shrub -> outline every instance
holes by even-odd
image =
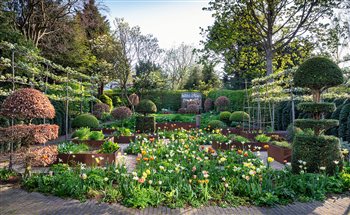
[[[47,118],[52,119],[55,115],[55,110],[49,99],[41,92],[37,90],[29,88],[22,88],[24,89],[17,90],[7,97],[2,104],[1,109],[1,115],[11,118],[24,119]]]
[[[243,110],[245,99],[246,90],[213,90],[208,93],[208,98],[211,98],[214,102],[218,97],[222,96],[226,96],[230,101],[230,110]]]
[[[350,104],[346,104],[348,105],[344,105],[340,112],[339,117],[339,128],[338,133],[340,138],[343,138],[344,141],[350,141],[350,136],[348,136],[348,135],[350,128],[349,126],[348,128],[348,119],[350,115]]]
[[[59,143],[57,147],[58,151],[58,153],[63,154],[75,154],[85,152],[90,150],[88,145],[84,144],[76,144],[72,142],[68,141],[67,142],[63,142]]]
[[[108,105],[110,108],[110,110],[113,109],[113,102],[111,98],[105,94],[101,94],[103,95],[100,95],[98,99],[103,103]]]
[[[72,122],[72,128],[79,128],[84,127],[93,128],[97,128],[99,126],[99,122],[97,118],[94,116],[88,113],[87,113],[77,116]]]
[[[217,129],[221,129],[226,127],[225,123],[219,120],[213,120],[208,123],[208,128],[212,130]]]
[[[121,98],[119,96],[115,95],[111,95],[112,103],[113,103],[113,107],[117,107],[121,105],[123,103]]]
[[[186,114],[187,113],[187,109],[185,108],[180,108],[178,111],[179,114]]]
[[[222,111],[224,112],[220,112],[219,116],[220,120],[228,124],[230,121],[231,112],[227,111]]]
[[[95,115],[98,119],[102,119],[102,118],[105,113],[109,113],[110,111],[110,106],[104,103],[96,103],[93,108],[93,115]]]
[[[78,138],[80,140],[88,140],[89,138],[90,132],[90,128],[84,127],[82,128],[80,128],[75,131],[72,135],[72,138]]]
[[[274,145],[285,148],[291,149],[292,147],[290,146],[292,145],[285,141],[272,141],[271,144]]]
[[[113,110],[111,114],[112,115],[114,119],[119,120],[124,120],[130,118],[132,114],[132,110],[131,112],[130,108],[124,106],[120,106],[122,107],[119,107]]]
[[[155,117],[153,116],[139,116],[137,117],[136,118],[136,123],[135,121],[136,127],[136,131],[143,133],[148,132],[154,132],[156,130],[156,126]]]
[[[296,134],[293,144],[292,167],[294,172],[297,173],[301,171],[299,166],[302,165],[299,161],[303,161],[306,162],[306,167],[308,172],[320,172],[320,167],[326,167],[327,173],[331,174],[335,173],[336,165],[333,161],[339,161],[338,167],[341,171],[342,163],[342,157],[340,149],[340,144],[339,139],[333,136],[325,136],[323,135],[317,136],[305,134]]]
[[[297,133],[301,133],[303,131],[299,128],[292,125],[294,124],[290,124],[287,129],[287,141],[292,142],[294,138]]]
[[[93,140],[97,141],[98,140],[102,140],[104,139],[104,135],[102,131],[91,131],[89,135],[89,140]]]
[[[230,108],[230,100],[225,96],[221,96],[219,97],[215,100],[215,104],[217,111],[222,111],[229,110]]]
[[[267,136],[264,134],[259,134],[261,135],[257,135],[255,138],[255,140],[262,143],[266,143],[270,141],[271,139],[271,137]]]
[[[236,111],[234,112],[230,115],[230,119],[228,120],[235,122],[244,122],[249,121],[250,117],[249,114],[243,111]]]
[[[6,128],[6,127],[10,126],[9,120],[7,118],[0,116],[0,127],[2,127]]]
[[[204,103],[204,111],[207,112],[212,110],[214,105],[212,104],[214,103],[212,99],[211,98],[207,98]]]
[[[151,100],[145,99],[143,100],[141,100],[141,101],[137,107],[137,109],[136,107],[137,112],[147,115],[145,114],[155,113],[157,112],[157,108],[155,104]]]
[[[106,141],[106,143],[105,141],[101,147],[101,150],[98,152],[103,153],[113,153],[117,151],[120,147],[118,144],[111,141]]]
[[[187,111],[185,111],[189,114],[198,114],[199,112],[199,106],[196,104],[191,104],[187,106]]]
[[[27,155],[26,156],[26,161],[32,166],[47,166],[53,164],[57,159],[58,150],[56,145],[51,145],[53,146],[45,146],[43,147],[30,149]]]

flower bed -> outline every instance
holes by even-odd
[[[114,137],[112,136],[110,137],[106,137],[105,139],[101,140],[86,140],[72,139],[69,141],[73,141],[71,142],[79,144],[83,143],[91,147],[95,147],[96,148],[101,147],[104,142],[109,141],[113,141],[114,143]]]
[[[108,135],[112,135],[115,131],[116,133],[117,129],[111,128],[93,128],[90,130],[95,131],[101,131],[104,133],[102,134]]]
[[[191,129],[196,128],[196,123],[186,122],[168,122],[164,123],[158,123],[156,124],[156,128],[159,130],[170,130],[181,129],[181,128],[186,130],[190,130]]]
[[[124,144],[128,144],[135,141],[135,136],[117,136],[119,137],[114,137],[114,142],[117,143]]]
[[[88,152],[90,153],[86,153],[66,154],[58,154],[57,157],[57,162],[55,163],[66,163],[71,165],[75,165],[79,163],[82,163],[87,165],[88,166],[105,166],[109,164],[113,164],[116,163],[117,153],[118,152],[110,153],[98,153]]]

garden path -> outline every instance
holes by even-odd
[[[215,206],[207,206],[199,208],[191,208],[171,209],[164,207],[140,209],[127,208],[119,204],[115,204],[99,203],[93,199],[82,203],[77,200],[65,199],[53,196],[47,196],[35,192],[29,193],[21,189],[5,185],[0,185],[0,215],[11,215],[16,214],[27,215],[38,214],[36,215],[53,214],[63,215],[61,214],[77,215],[122,214],[120,215],[133,214],[155,215],[160,214],[182,214],[215,215],[234,214],[245,215],[252,214],[257,215],[261,214],[276,215],[302,215],[306,214],[319,215],[346,215],[350,214],[350,193],[335,196],[331,196],[323,202],[318,201],[307,203],[301,203],[299,202],[285,206],[276,206],[271,208],[265,207],[258,207],[254,206],[250,207],[244,206],[223,208]]]

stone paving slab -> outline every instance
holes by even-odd
[[[29,193],[21,189],[2,185],[0,188],[0,215],[50,215],[54,214],[61,215],[98,215],[121,214],[119,215],[138,214],[152,215],[163,214],[178,214],[185,215],[189,214],[210,215],[219,215],[230,214],[249,215],[247,214],[260,215],[264,214],[271,215],[302,215],[306,214],[319,215],[350,215],[350,193],[345,194],[328,198],[326,201],[322,202],[317,201],[308,203],[301,203],[299,202],[285,206],[278,206],[270,208],[266,207],[244,207],[246,206],[222,208],[215,206],[209,206],[198,208],[190,208],[172,209],[164,207],[152,208],[147,208],[142,210],[125,207],[119,204],[115,204],[99,203],[94,200],[89,200],[85,202],[79,202],[78,200],[64,199],[53,196],[48,196],[35,192]]]

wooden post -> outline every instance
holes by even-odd
[[[68,138],[68,131],[69,121],[68,123],[69,118],[68,113],[69,115],[69,107],[68,92],[68,70],[67,72],[66,88],[66,110],[65,125],[65,139],[67,142]]]

